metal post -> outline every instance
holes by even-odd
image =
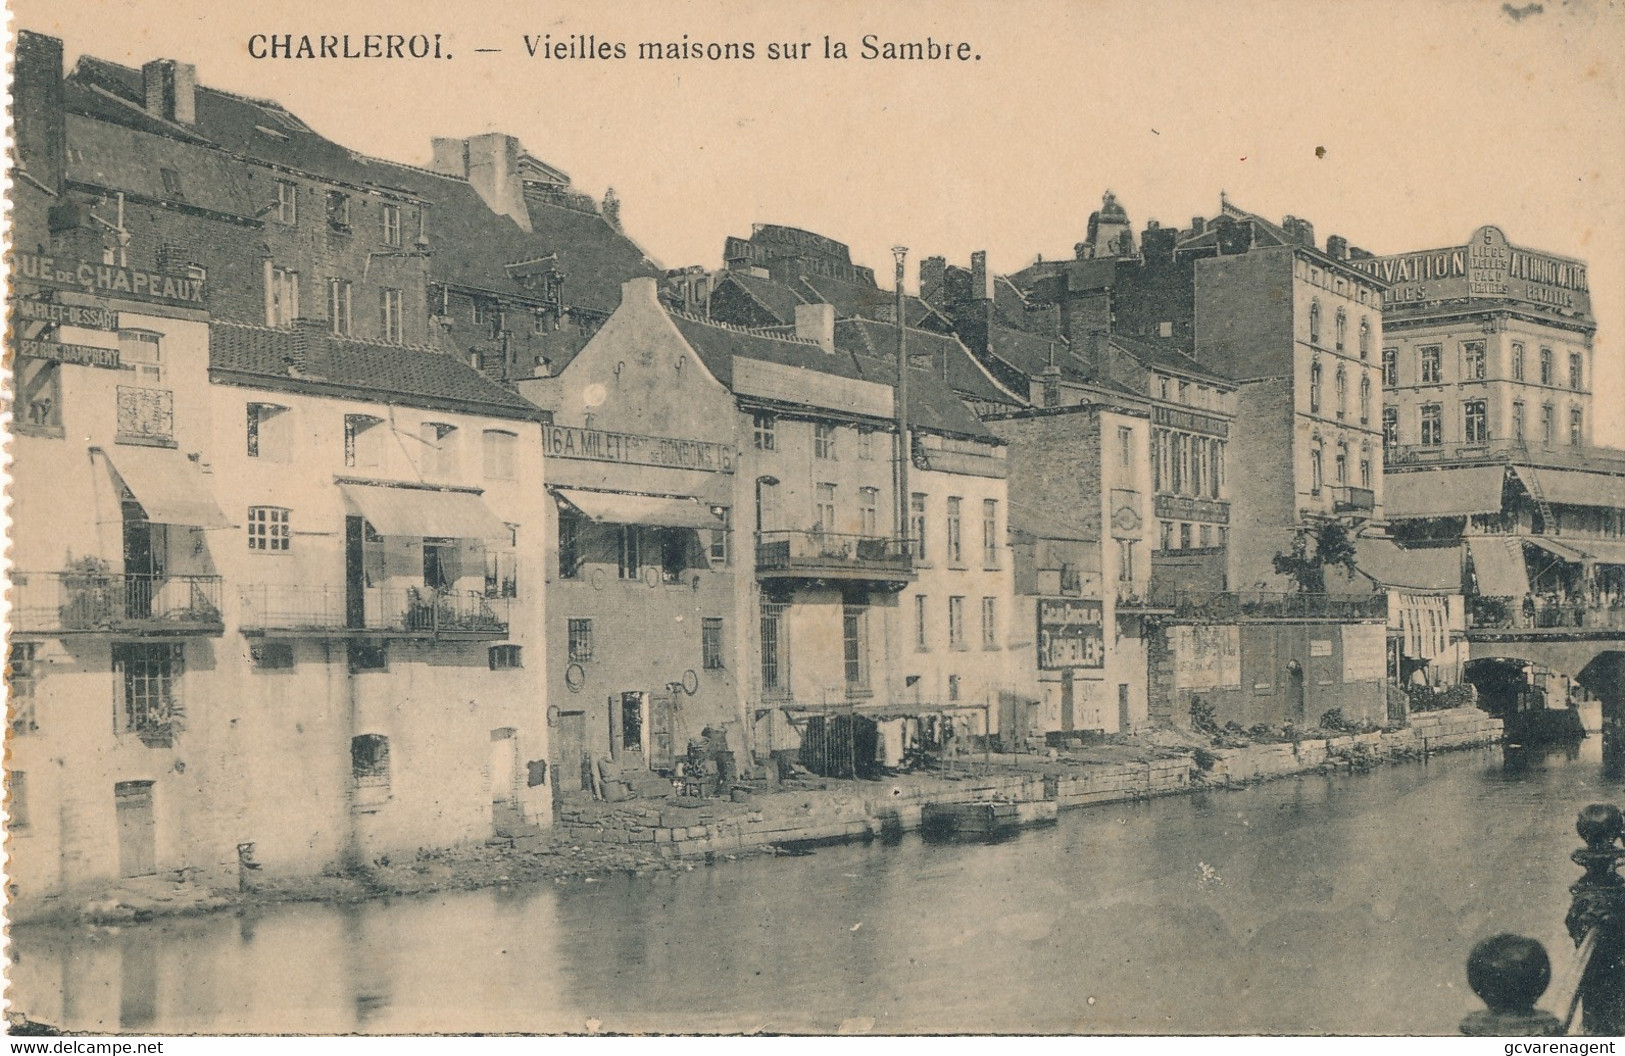
[[[909,368],[906,344],[906,323],[904,289],[905,262],[908,248],[900,245],[892,248],[895,261],[897,348],[897,383],[894,395],[898,434],[898,457],[896,475],[897,503],[896,536],[899,541],[907,540],[909,531],[909,466],[912,454],[908,425],[908,380]]]
[[[1613,1036],[1625,1033],[1625,881],[1616,870],[1625,853],[1620,844],[1625,837],[1625,818],[1617,806],[1593,803],[1580,812],[1575,829],[1586,845],[1570,857],[1586,874],[1570,888],[1574,899],[1565,922],[1576,947],[1591,950],[1580,980],[1577,997],[1583,1006],[1582,1030],[1589,1035]]]
[[[1539,941],[1516,935],[1500,934],[1477,943],[1466,962],[1469,985],[1488,1007],[1468,1015],[1459,1026],[1460,1034],[1473,1037],[1557,1036],[1566,1032],[1563,1023],[1553,1014],[1535,1007],[1535,1003],[1547,989],[1552,973],[1547,952]]]

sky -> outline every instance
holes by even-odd
[[[595,197],[614,186],[627,232],[662,266],[720,266],[724,238],[764,221],[808,228],[844,242],[889,285],[892,245],[909,246],[908,286],[915,285],[919,258],[935,254],[963,264],[980,248],[1000,273],[1071,254],[1105,188],[1114,191],[1139,230],[1151,217],[1170,227],[1217,211],[1221,189],[1236,204],[1276,220],[1289,213],[1378,254],[1462,244],[1479,224],[1499,224],[1514,244],[1587,261],[1598,332],[1597,440],[1625,446],[1625,416],[1609,412],[1625,394],[1625,71],[1625,0],[1548,0],[1510,5],[1482,0],[1228,0],[921,2],[495,3],[391,2],[212,4],[13,0],[13,25],[63,37],[69,63],[81,52],[136,65],[161,56],[195,63],[201,83],[283,103],[322,133],[363,153],[426,164],[431,137],[507,131]],[[371,33],[440,33],[443,60],[255,60],[249,35]],[[866,33],[878,40],[968,43],[969,61],[889,61],[859,57]],[[684,41],[754,44],[754,60],[640,60],[639,43]],[[533,59],[525,41],[543,36],[627,45],[627,59]],[[807,44],[808,59],[769,59],[772,44]],[[848,47],[848,59],[823,59],[825,36]]]

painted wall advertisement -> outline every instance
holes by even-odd
[[[1093,600],[1044,598],[1038,600],[1038,658],[1040,670],[1054,670],[1068,668],[1104,668],[1104,639],[1103,602]]]
[[[1176,625],[1170,629],[1174,668],[1174,684],[1176,689],[1204,689],[1241,688],[1240,629],[1233,625]]]
[[[1343,647],[1343,682],[1380,681],[1386,677],[1386,629],[1380,625],[1352,624],[1342,627]]]

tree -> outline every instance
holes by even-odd
[[[1275,572],[1293,578],[1300,593],[1326,593],[1325,576],[1327,568],[1342,566],[1350,577],[1354,574],[1356,550],[1353,541],[1344,525],[1337,521],[1327,520],[1316,525],[1300,527],[1296,532],[1290,553],[1276,552],[1273,561]]]

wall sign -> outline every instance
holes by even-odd
[[[69,364],[84,365],[113,369],[121,369],[120,350],[79,344],[65,343],[39,339],[22,339],[17,342],[16,351],[19,356],[56,361]]]
[[[204,284],[201,278],[147,271],[80,260],[67,260],[44,255],[18,252],[14,254],[14,279],[19,282],[34,283],[57,288],[114,295],[184,307],[204,307]]]
[[[559,425],[545,425],[543,429],[545,455],[552,458],[577,459],[717,472],[734,472],[735,449],[719,443],[621,433]]]
[[[1103,602],[1092,600],[1041,598],[1038,602],[1038,662],[1040,670],[1056,670],[1066,668],[1104,668],[1104,639]]]

